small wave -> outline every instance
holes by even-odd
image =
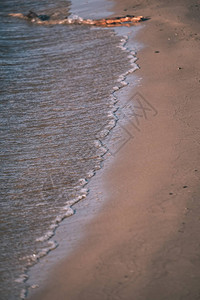
[[[129,51],[126,45],[128,41],[128,36],[121,39],[119,47],[123,50],[127,52],[131,67],[128,71],[123,74],[120,74],[112,91],[110,97],[110,101],[112,109],[108,113],[108,117],[112,118],[104,128],[100,132],[96,138],[94,142],[95,146],[100,152],[96,159],[96,163],[94,169],[87,173],[86,177],[79,179],[79,183],[76,188],[78,191],[77,196],[71,200],[66,202],[64,206],[62,207],[60,215],[58,215],[50,225],[48,230],[43,236],[36,238],[36,242],[39,243],[47,242],[47,247],[41,249],[36,253],[23,258],[29,262],[23,274],[18,277],[15,281],[19,283],[26,282],[28,278],[27,273],[28,268],[39,261],[39,259],[47,255],[51,251],[58,247],[58,243],[52,239],[55,234],[56,230],[62,221],[64,219],[73,215],[74,215],[73,205],[85,198],[89,192],[86,186],[91,178],[96,174],[96,171],[102,168],[102,162],[106,153],[110,153],[108,147],[101,142],[110,132],[117,124],[118,118],[116,114],[117,109],[116,103],[118,102],[117,93],[120,89],[128,85],[128,83],[126,80],[127,76],[135,71],[138,67],[136,63],[137,58],[134,56],[136,55],[135,51]],[[70,19],[74,21],[79,21],[82,19],[75,15]],[[22,290],[22,295],[21,299],[25,299],[26,295],[26,290]]]

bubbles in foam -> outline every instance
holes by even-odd
[[[108,118],[110,118],[114,119],[115,118],[113,114],[113,111],[111,111],[107,114]]]
[[[83,18],[82,18],[75,14],[71,14],[70,17],[70,19],[75,20],[83,21]]]
[[[86,184],[87,182],[88,181],[84,178],[81,178],[79,181],[79,182],[81,186]]]
[[[83,195],[81,196],[85,195],[86,196],[88,192],[88,189],[86,188],[82,188],[80,191],[80,193]]]
[[[131,55],[135,56],[136,54],[136,52],[132,50],[131,52],[130,50]]]
[[[114,91],[118,91],[119,89],[119,87],[118,86],[114,86],[113,89]]]
[[[26,290],[24,289],[22,289],[20,294],[20,298],[23,300],[26,298]]]
[[[52,237],[54,233],[52,232],[54,231],[48,231],[45,235],[36,239],[36,242],[42,242],[47,240],[51,237]]]
[[[100,148],[101,146],[101,142],[99,140],[95,140],[95,142],[94,143],[97,148]]]
[[[21,274],[17,279],[16,277],[15,282],[19,283],[23,283],[28,279],[28,275],[26,274]]]
[[[126,81],[122,81],[121,84],[122,87],[125,86],[129,85],[128,84]]]
[[[112,120],[108,122],[110,123],[109,124],[110,128],[113,128],[116,124],[116,120]]]
[[[89,179],[95,175],[95,171],[92,170],[87,173],[87,178],[89,178]]]
[[[120,82],[124,80],[125,78],[125,76],[124,75],[120,75],[118,79],[117,78],[117,82]]]

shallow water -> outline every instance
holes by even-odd
[[[0,36],[1,93],[0,98],[1,145],[0,156],[0,192],[1,196],[0,225],[1,250],[0,257],[0,294],[2,299],[18,299],[23,283],[24,277],[20,277],[28,265],[35,263],[39,258],[58,245],[48,241],[62,218],[73,213],[69,206],[79,200],[87,194],[87,190],[83,188],[85,184],[84,178],[90,178],[96,169],[100,167],[103,151],[101,147],[97,147],[97,138],[104,129],[114,123],[112,112],[113,104],[110,97],[111,92],[120,74],[125,73],[130,67],[130,59],[127,54],[118,47],[120,40],[112,30],[95,29],[82,26],[67,26],[63,25],[49,26],[43,26],[30,23],[26,21],[8,17],[7,13],[14,12],[27,13],[30,8],[39,13],[51,14],[56,11],[55,17],[61,18],[69,13],[69,4],[64,1],[21,1],[13,0],[0,3],[0,17],[1,21]]]

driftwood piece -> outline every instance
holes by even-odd
[[[95,20],[89,19],[83,19],[78,17],[76,18],[72,18],[68,17],[62,20],[51,20],[50,16],[46,15],[38,15],[31,11],[26,15],[24,15],[20,13],[10,13],[9,16],[14,17],[20,18],[28,20],[32,22],[35,22],[39,24],[49,25],[50,24],[69,24],[86,25],[102,27],[106,27],[127,26],[131,26],[137,23],[145,20],[146,19],[142,16],[138,16],[136,17],[131,15],[127,15],[122,17],[108,18]]]
[[[107,27],[122,26],[130,26],[135,24],[136,23],[141,22],[144,18],[141,16],[136,17],[134,16],[129,16],[130,15],[126,16],[113,18],[109,18],[97,20],[83,20],[82,23],[85,24],[103,27]]]

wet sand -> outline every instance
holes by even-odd
[[[112,167],[105,176],[105,187],[108,191],[109,199],[102,209],[100,213],[87,227],[87,232],[86,236],[75,253],[60,263],[50,276],[49,284],[32,299],[43,300],[57,299],[62,300],[111,300],[115,299],[132,300],[191,300],[200,299],[200,261],[199,257],[200,249],[200,237],[199,233],[200,219],[200,190],[199,183],[200,173],[199,150],[200,136],[199,129],[200,111],[199,107],[200,81],[199,71],[200,67],[199,56],[200,37],[199,15],[200,5],[195,1],[144,1],[116,0],[115,15],[131,14],[149,16],[150,20],[146,22],[143,30],[139,32],[138,40],[145,44],[144,49],[137,54],[140,70],[136,73],[143,78],[141,85],[132,93],[139,92],[158,112],[155,117],[140,118],[140,131],[135,131],[131,124],[127,126],[127,130],[132,130],[134,137],[130,142],[117,153]]]

